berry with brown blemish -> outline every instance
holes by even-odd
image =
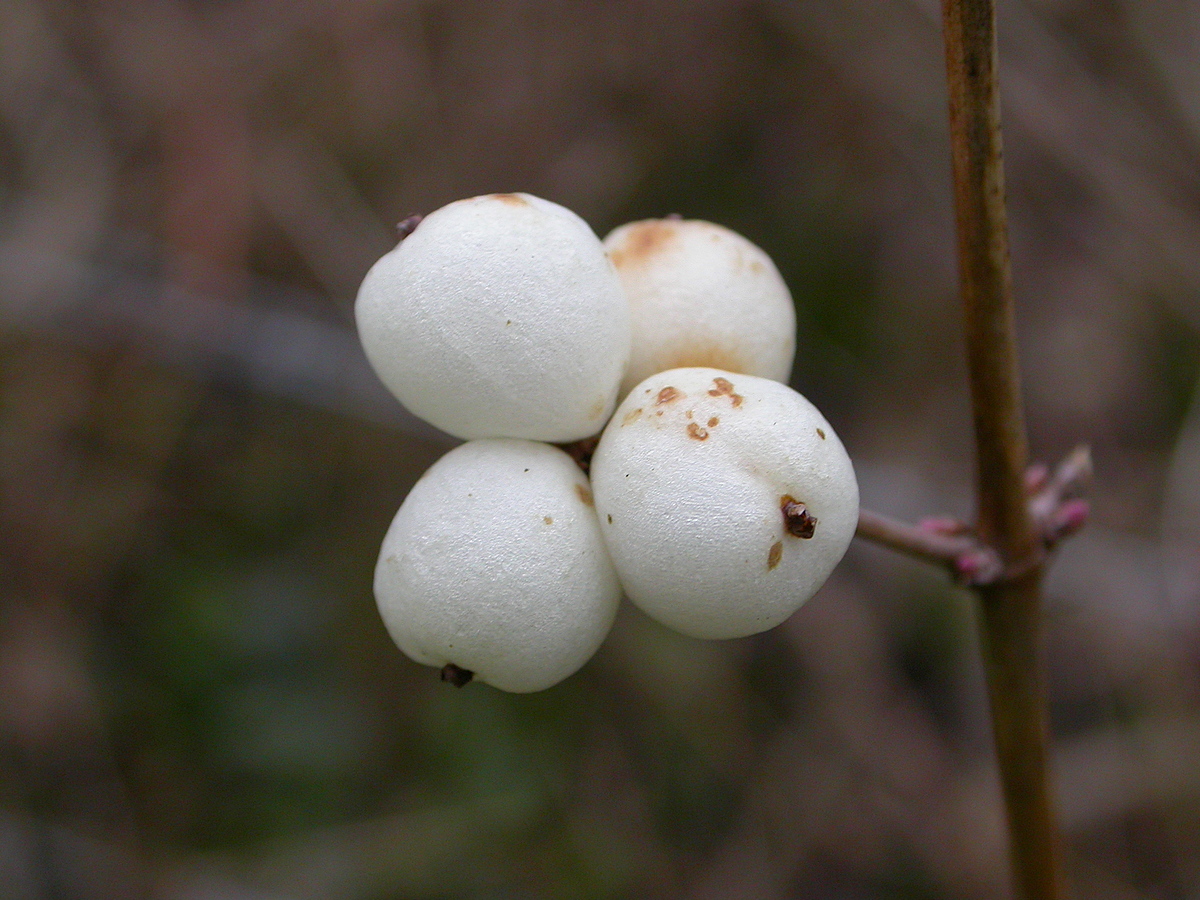
[[[633,332],[632,352],[622,388],[625,394],[650,375],[673,369],[704,367],[768,378],[784,383],[789,378],[795,350],[795,306],[784,281],[766,253],[741,235],[707,221],[666,219],[635,222],[615,228],[603,241],[629,299]]]
[[[649,377],[626,399],[603,434],[592,463],[591,482],[605,540],[629,600],[654,619],[693,637],[722,639],[754,634],[779,624],[818,590],[850,545],[858,518],[858,494],[852,466],[831,426],[807,400],[780,382],[711,368],[677,368]],[[668,387],[691,398],[654,407],[652,398]],[[624,414],[642,406],[650,412],[631,427],[621,427]]]

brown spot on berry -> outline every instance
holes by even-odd
[[[619,268],[623,266],[644,264],[659,253],[675,239],[676,227],[673,223],[655,220],[650,220],[634,224],[629,228],[621,244],[612,250],[610,254],[613,264]]]
[[[665,386],[658,394],[656,400],[656,404],[663,404],[668,403],[685,396],[680,390],[672,386]]]
[[[527,201],[523,198],[515,194],[509,193],[499,193],[491,195],[491,199],[513,206],[524,206],[528,205]]]
[[[813,538],[818,520],[809,514],[805,504],[798,501],[790,495],[783,495],[780,501],[781,510],[783,515],[785,531],[790,535],[803,539]]]
[[[825,440],[826,436],[825,432],[820,428],[816,428],[816,432],[820,439]]]
[[[546,525],[549,525],[553,524],[553,518],[549,516],[543,516],[543,520]]]
[[[715,416],[710,418],[707,422],[707,426],[710,428],[716,427],[719,423],[719,418]]]
[[[718,377],[714,379],[714,388],[708,391],[709,395],[714,397],[729,396],[734,407],[740,407],[743,401],[743,397],[735,392],[733,384],[728,380],[722,377]]]
[[[474,672],[460,667],[452,663],[448,663],[442,668],[440,676],[442,681],[452,684],[456,687],[461,688],[470,682],[474,676]]]
[[[575,486],[575,491],[580,500],[587,506],[594,506],[594,501],[592,493],[589,488],[582,484],[576,483]]]
[[[687,429],[688,436],[693,439],[700,441],[705,441],[708,437],[708,431],[701,427],[697,423],[693,422],[688,424]]]
[[[693,417],[694,410],[687,410],[686,413],[686,418],[690,419],[694,418]]]
[[[783,546],[782,541],[776,541],[770,548],[767,562],[769,570],[773,570],[781,561]]]
[[[611,514],[607,514],[607,520],[608,524],[612,524],[613,522],[613,518]]]
[[[622,420],[622,427],[626,426],[640,418],[644,409],[639,407],[632,410],[625,414]]]

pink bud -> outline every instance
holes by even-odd
[[[1003,567],[997,555],[989,550],[981,549],[964,552],[956,557],[953,564],[960,584],[969,585],[987,584],[996,580],[1002,573]]]
[[[1064,502],[1053,512],[1047,527],[1047,538],[1053,542],[1060,540],[1077,532],[1085,525],[1090,517],[1090,505],[1088,501],[1081,499],[1072,499]]]
[[[1031,494],[1036,493],[1046,486],[1050,475],[1050,469],[1046,464],[1038,462],[1030,465],[1026,470],[1024,476],[1024,483],[1026,491]]]

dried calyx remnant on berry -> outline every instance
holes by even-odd
[[[412,660],[441,669],[442,679],[460,686],[473,678],[509,691],[524,692],[546,689],[574,672],[592,656],[610,629],[620,597],[620,586],[602,539],[587,479],[567,454],[546,444],[514,439],[484,439],[469,442],[449,452],[424,474],[405,499],[384,540],[375,573],[375,592],[381,615],[394,641]]]
[[[787,383],[793,362],[796,324],[792,297],[771,259],[761,249],[737,233],[711,222],[670,218],[639,221],[620,226],[603,240],[620,276],[630,304],[633,335],[632,356],[622,387],[623,395],[648,376],[670,368],[706,366],[759,376]]]
[[[772,380],[706,368],[683,368],[655,374],[637,386],[616,410],[592,458],[591,477],[601,528],[628,598],[653,618],[687,635],[704,638],[732,638],[760,632],[781,623],[818,590],[843,556],[854,533],[858,516],[858,489],[851,461],[832,427],[804,396]]]
[[[525,194],[494,194],[454,202],[424,217],[394,249],[379,260],[366,276],[356,301],[356,320],[366,355],[382,381],[411,412],[458,438],[512,437],[559,442],[578,440],[599,432],[615,404],[630,350],[629,309],[620,281],[598,238],[581,218],[559,205]]]

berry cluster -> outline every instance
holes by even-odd
[[[381,379],[414,414],[468,442],[449,452],[421,477],[401,506],[383,542],[375,576],[375,594],[388,632],[406,654],[460,684],[473,676],[504,690],[523,692],[549,687],[582,667],[611,628],[621,593],[658,621],[695,637],[730,639],[778,625],[815,593],[844,554],[857,524],[858,492],[852,465],[837,435],[815,407],[786,385],[795,350],[792,298],[769,257],[740,235],[708,222],[663,219],[623,225],[601,242],[582,219],[559,205],[524,194],[495,194],[457,201],[431,214],[368,272],[356,301],[356,319],[366,354]],[[566,452],[550,445],[594,437],[602,430],[587,476]]]

